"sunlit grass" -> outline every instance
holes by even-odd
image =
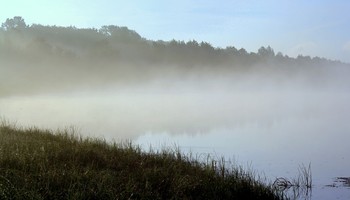
[[[202,162],[184,155],[177,149],[154,152],[145,152],[130,142],[122,143],[109,143],[101,139],[84,138],[70,130],[66,130],[54,132],[50,130],[40,130],[36,128],[19,128],[2,121],[0,125],[0,199],[282,199],[281,194],[272,186],[266,184],[255,178],[254,174],[239,167],[228,168],[221,162],[214,161]]]

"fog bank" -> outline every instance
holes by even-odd
[[[205,133],[221,128],[233,129],[237,127],[254,125],[268,127],[289,120],[297,120],[301,125],[311,119],[317,119],[314,126],[328,124],[332,128],[346,126],[349,110],[349,65],[338,61],[333,61],[318,57],[300,56],[294,59],[275,51],[270,47],[262,47],[255,52],[250,52],[230,46],[223,48],[216,48],[206,42],[188,41],[152,41],[142,37],[136,32],[127,28],[112,25],[104,26],[99,29],[78,29],[74,27],[43,26],[38,24],[26,25],[22,18],[15,17],[12,24],[10,18],[0,30],[0,116],[24,125],[36,125],[51,128],[63,127],[73,125],[92,135],[102,135],[115,138],[135,138],[147,132],[168,132],[174,134],[190,134]],[[285,127],[286,131],[293,127]]]

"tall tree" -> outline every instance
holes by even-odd
[[[275,55],[274,51],[269,45],[267,48],[263,47],[259,48],[258,52],[258,56],[259,55],[263,57],[274,57]]]
[[[2,26],[1,27],[6,30],[17,29],[23,29],[27,27],[27,26],[23,18],[19,16],[15,16],[15,17],[11,19],[7,18],[6,22],[2,23]]]

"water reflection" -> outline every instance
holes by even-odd
[[[307,200],[311,199],[312,195],[312,189],[313,185],[312,180],[312,175],[311,164],[309,164],[307,168],[305,165],[300,166],[299,169],[299,174],[296,178],[292,179],[290,179],[283,177],[276,178],[276,179],[272,185],[279,191],[284,194],[290,199],[303,199]]]
[[[132,90],[109,90],[98,92],[28,96],[24,97],[10,97],[0,99],[0,107],[1,115],[12,120],[18,121],[23,124],[53,127],[60,126],[75,125],[92,134],[102,134],[111,137],[134,139],[148,131],[155,132],[167,132],[173,134],[187,134],[200,133],[204,134],[216,129],[227,129],[232,130],[251,127],[263,135],[260,130],[270,132],[278,131],[278,134],[287,134],[302,143],[322,142],[333,132],[346,132],[349,127],[347,120],[350,116],[349,95],[342,91],[331,91],[297,88],[267,88],[254,90],[250,89],[222,90],[196,90],[184,91],[180,89],[167,89],[165,93],[163,90],[150,88],[139,88]],[[305,134],[313,140],[304,140]],[[297,142],[292,145],[299,145]]]
[[[350,177],[337,177],[335,178],[334,179],[333,184],[325,185],[328,187],[345,187],[349,188],[350,186]]]
[[[337,177],[337,182],[343,183],[341,184],[345,187],[350,187],[350,177]]]
[[[95,91],[75,92],[68,94],[43,94],[34,96],[20,96],[4,97],[0,99],[0,115],[5,118],[20,125],[34,125],[45,128],[57,129],[72,125],[78,127],[84,135],[95,136],[118,140],[131,139],[146,148],[150,145],[154,146],[168,144],[177,144],[183,152],[191,152],[195,154],[210,153],[236,159],[241,163],[250,163],[257,169],[272,180],[278,177],[295,177],[298,173],[298,165],[304,163],[312,163],[314,181],[317,186],[326,186],[333,177],[349,177],[350,158],[348,152],[350,108],[350,96],[346,90],[337,87],[319,88],[313,88],[286,85],[280,86],[276,85],[244,87],[239,86],[221,87],[221,83],[214,83],[209,87],[189,88],[186,82],[185,86],[178,85],[169,87],[140,86],[126,89],[116,88]],[[319,189],[313,189],[313,199],[328,199],[323,197],[328,189]],[[345,193],[346,198],[350,195]]]

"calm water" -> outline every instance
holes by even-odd
[[[298,174],[298,166],[311,164],[314,188],[310,199],[350,199],[350,188],[344,187],[326,187],[334,183],[334,177],[350,177],[350,156],[349,151],[350,131],[350,96],[347,89],[336,87],[301,87],[287,85],[249,86],[222,87],[214,82],[210,87],[200,87],[190,88],[182,85],[158,87],[136,87],[125,89],[106,89],[97,91],[74,92],[67,94],[53,94],[4,97],[0,98],[0,115],[10,121],[22,126],[30,126],[35,125],[41,128],[64,128],[71,125],[77,127],[83,135],[94,136],[117,140],[132,139],[134,143],[139,144],[146,150],[152,145],[153,149],[178,146],[185,153],[191,152],[199,156],[209,154],[213,156],[222,156],[248,168],[255,170],[258,174],[266,176],[268,180],[273,180],[277,177],[295,178]]]

